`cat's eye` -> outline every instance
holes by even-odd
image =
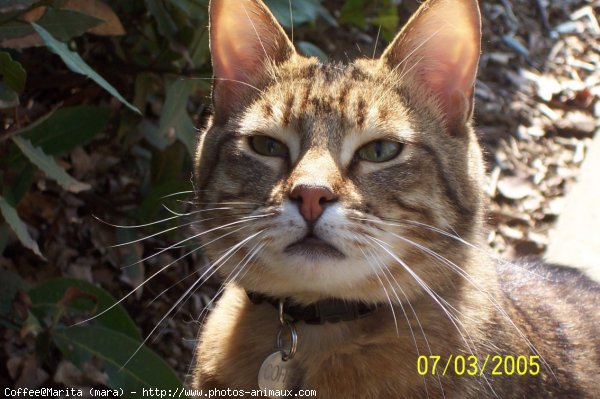
[[[386,162],[398,156],[402,149],[403,145],[397,142],[389,140],[377,140],[369,143],[359,149],[357,155],[359,159],[371,162]]]
[[[279,141],[272,138],[268,136],[261,135],[251,136],[249,140],[251,146],[253,150],[259,154],[266,156],[280,157],[284,156],[288,154],[288,150],[287,146]]]

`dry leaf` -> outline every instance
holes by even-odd
[[[592,136],[596,129],[596,119],[592,116],[584,112],[580,111],[572,111],[565,114],[563,118],[557,121],[556,120],[556,125],[559,129],[568,133],[577,133]]]
[[[54,381],[67,386],[95,386],[102,385],[106,386],[108,383],[108,376],[103,372],[99,370],[98,366],[91,361],[87,362],[83,365],[83,369],[79,368],[69,361],[64,360],[60,362],[54,375]]]
[[[534,191],[533,185],[527,180],[519,177],[511,176],[506,176],[501,178],[498,182],[497,187],[499,192],[505,197],[509,199],[517,200],[525,198],[527,196],[531,195]]]
[[[33,33],[22,37],[1,39],[0,42],[0,48],[22,49],[41,45],[43,42],[39,35],[37,33]]]
[[[41,386],[45,382],[48,377],[48,374],[38,366],[38,362],[35,355],[29,355],[25,360],[20,375],[18,379],[15,383],[15,388],[23,387],[32,388],[36,388]]]
[[[41,18],[45,12],[47,8],[46,6],[41,6],[32,9],[23,14],[21,17],[22,20],[28,22],[34,22]]]
[[[118,17],[108,5],[99,0],[66,0],[64,3],[64,8],[78,11],[105,21],[105,22],[88,30],[88,32],[98,35],[110,35],[114,36],[123,35],[126,33],[122,24]]]

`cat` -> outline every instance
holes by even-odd
[[[201,222],[203,246],[213,268],[224,281],[224,292],[204,324],[199,339],[191,386],[203,390],[241,389],[248,392],[262,388],[273,397],[284,396],[276,389],[288,389],[322,398],[493,398],[600,397],[600,287],[573,268],[536,262],[508,263],[491,256],[485,248],[483,219],[486,201],[483,191],[484,166],[481,149],[471,121],[475,80],[480,52],[481,28],[479,7],[476,0],[426,0],[378,59],[360,59],[348,64],[329,64],[298,54],[285,32],[261,0],[212,0],[209,4],[211,53],[214,73],[212,118],[199,137],[195,165],[195,184],[198,208],[212,215]]]

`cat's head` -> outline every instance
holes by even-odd
[[[214,73],[213,99],[214,117],[199,141],[195,170],[198,202],[203,211],[200,236],[204,249],[222,277],[239,281],[248,290],[279,296],[294,296],[303,302],[327,296],[374,301],[388,300],[382,286],[399,285],[407,300],[423,292],[419,280],[434,288],[447,283],[450,272],[439,256],[455,262],[464,261],[469,247],[443,233],[447,232],[472,241],[480,236],[482,205],[482,165],[480,149],[470,123],[473,105],[473,89],[480,50],[480,17],[476,0],[428,0],[418,11],[378,59],[360,59],[349,65],[327,64],[299,55],[277,21],[260,0],[212,0],[210,4],[210,42]]]

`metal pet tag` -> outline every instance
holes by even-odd
[[[258,386],[262,389],[270,390],[270,393],[280,392],[283,394],[286,389],[290,389],[294,380],[294,372],[295,372],[292,360],[283,361],[281,352],[277,351],[268,356],[263,362],[260,368],[258,378]],[[270,398],[275,399],[281,398],[284,396],[269,396]]]

